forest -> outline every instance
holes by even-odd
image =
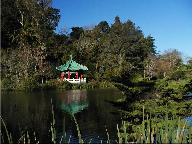
[[[105,21],[102,21],[98,24],[96,26],[84,28],[80,27],[72,27],[70,33],[65,32],[57,34],[55,30],[60,18],[59,10],[52,7],[50,1],[26,1],[20,0],[14,1],[10,0],[10,2],[2,1],[2,29],[1,72],[1,85],[3,89],[34,89],[40,87],[42,83],[50,83],[52,86],[56,83],[52,81],[59,77],[59,73],[56,69],[56,67],[65,63],[70,57],[71,54],[74,60],[85,65],[89,68],[87,75],[88,80],[95,83],[100,82],[121,83],[127,85],[131,84],[131,81],[138,79],[148,80],[168,77],[170,76],[179,79],[183,76],[184,71],[190,71],[191,59],[185,64],[183,63],[181,55],[177,50],[168,50],[162,54],[157,53],[154,43],[155,39],[151,36],[145,36],[140,28],[135,25],[132,21],[128,20],[123,23],[117,15],[114,19],[114,23],[110,25]]]
[[[187,62],[183,61],[181,53],[175,49],[170,49],[162,53],[157,52],[155,44],[155,39],[150,35],[146,36],[136,24],[130,20],[123,22],[117,15],[111,25],[106,21],[100,21],[97,25],[89,27],[72,27],[69,32],[64,31],[59,33],[55,31],[60,19],[60,13],[59,9],[53,8],[50,0],[2,0],[1,27],[1,80],[0,82],[2,90],[20,90],[29,91],[41,89],[81,89],[104,88],[117,88],[125,94],[126,98],[115,103],[119,107],[126,126],[133,135],[128,138],[123,134],[123,140],[134,141],[136,137],[134,134],[136,129],[133,129],[134,126],[138,126],[146,117],[150,116],[153,121],[158,121],[160,117],[166,117],[179,116],[183,117],[192,115],[192,100],[183,101],[186,95],[192,92],[192,58],[189,58]],[[85,74],[89,83],[80,85],[74,85],[64,82],[58,80],[60,72],[56,70],[56,67],[63,64],[70,59],[71,54],[74,60],[88,67],[89,71]],[[143,118],[143,111],[148,115]]]

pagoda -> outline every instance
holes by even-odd
[[[70,55],[70,60],[69,60],[64,64],[58,67],[55,68],[60,71],[61,71],[60,79],[63,81],[67,81],[74,84],[86,83],[86,77],[85,79],[84,74],[87,70],[88,72],[88,68],[87,67],[82,65],[78,63],[73,60],[72,59],[72,55]]]

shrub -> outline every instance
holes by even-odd
[[[21,80],[16,87],[17,90],[34,90],[39,88],[39,86],[36,76],[32,76]]]
[[[63,89],[68,90],[72,89],[73,84],[70,83],[65,81],[59,81],[58,84],[58,89]]]
[[[185,78],[185,71],[181,70],[176,70],[178,71],[173,72],[171,76],[170,75],[170,79],[175,80],[179,80]]]
[[[9,78],[5,78],[1,80],[1,89],[4,90],[10,90],[15,88],[15,82],[13,81]]]
[[[115,88],[115,86],[113,85],[114,84],[108,81],[102,81],[100,82],[99,83],[99,88]]]

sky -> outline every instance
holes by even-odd
[[[105,20],[111,25],[114,21],[115,16],[119,16],[122,22],[126,22],[127,20],[131,20],[137,26],[142,30],[145,36],[151,35],[155,40],[155,44],[157,52],[162,53],[166,50],[171,49],[175,49],[179,50],[182,54],[184,58],[192,57],[192,0],[52,0],[52,6],[60,10],[61,19],[55,32],[59,32],[64,29],[69,29],[75,26],[82,27],[92,26],[96,25],[100,22]]]

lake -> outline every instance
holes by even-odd
[[[58,91],[42,91],[26,93],[22,92],[1,92],[1,107],[2,117],[5,122],[7,127],[13,138],[13,141],[17,142],[22,135],[27,131],[29,132],[29,136],[32,142],[34,139],[34,134],[40,143],[47,143],[51,141],[51,131],[50,133],[52,118],[52,106],[54,111],[55,119],[56,139],[57,143],[65,143],[63,142],[78,143],[78,138],[77,127],[73,118],[74,116],[78,124],[83,140],[88,143],[89,142],[95,143],[98,142],[106,142],[108,132],[111,142],[115,142],[117,139],[117,123],[120,124],[121,118],[118,112],[118,108],[114,107],[111,101],[114,101],[123,97],[122,93],[116,89],[101,89],[99,90],[80,90]]]

